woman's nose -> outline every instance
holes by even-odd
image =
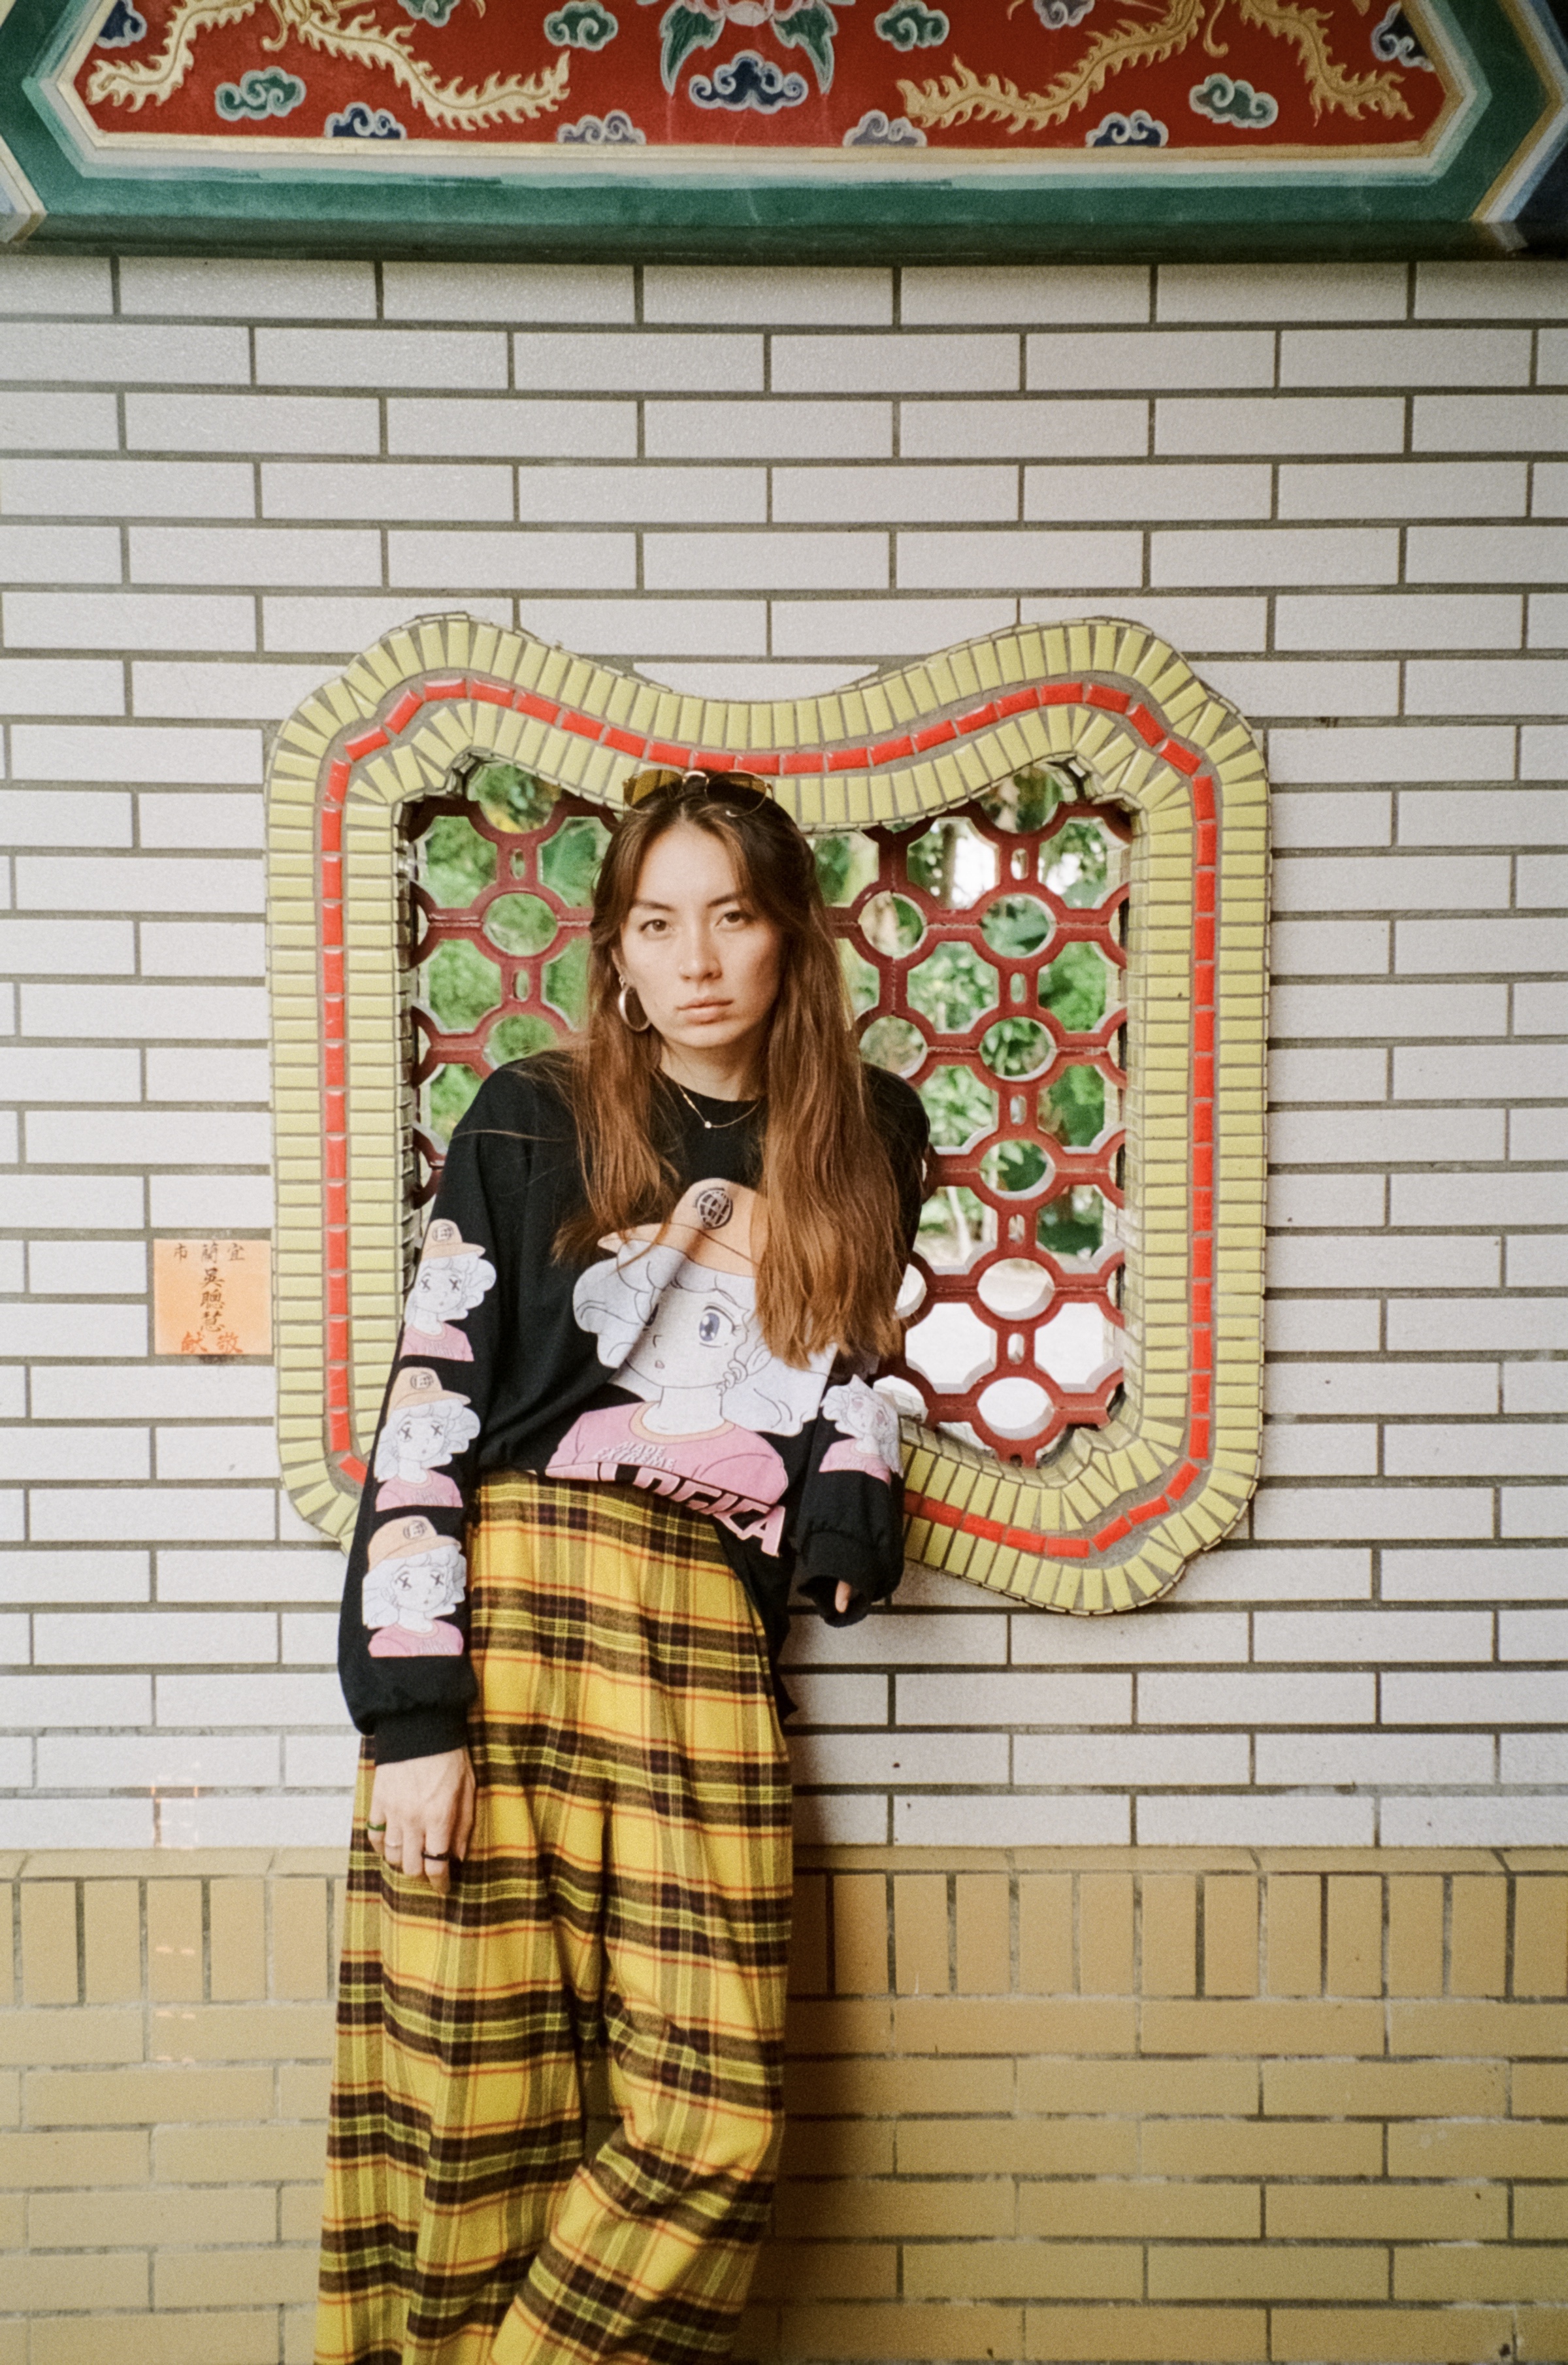
[[[681,960],[682,974],[690,977],[700,977],[711,974],[718,967],[717,947],[711,934],[701,930],[689,937],[682,947]]]

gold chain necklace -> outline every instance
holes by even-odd
[[[672,1075],[666,1078],[680,1095],[704,1129],[710,1131],[733,1129],[737,1126],[746,1122],[754,1115],[763,1096],[754,1096],[740,1116],[726,1121],[712,1121],[706,1117],[689,1093]]]

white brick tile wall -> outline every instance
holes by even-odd
[[[17,863],[17,900],[21,910],[120,911],[131,901],[138,908],[156,912],[260,912],[264,900],[262,864],[252,860],[210,860],[133,856],[114,860],[70,857],[24,857]],[[82,750],[81,763],[94,766],[89,777],[100,776],[112,758],[109,750]],[[151,753],[140,760],[151,766],[157,758]]]
[[[261,794],[206,794],[199,792],[167,794],[143,790],[137,798],[138,835],[140,845],[147,847],[262,848],[265,841],[264,801]],[[326,668],[301,669],[319,678]],[[314,679],[302,686],[301,694],[315,684]],[[228,674],[228,667],[210,669]]]
[[[1119,392],[1134,387],[1147,390],[1265,387],[1274,384],[1274,337],[1266,331],[1209,329],[1199,330],[1128,330],[1064,331],[1030,335],[1026,340],[1026,385],[1034,391]]]
[[[262,731],[359,646],[423,609],[457,605],[713,696],[787,696],[984,631],[1111,611],[1163,633],[1267,734],[1277,838],[1268,1475],[1241,1538],[1195,1563],[1172,1605],[1129,1619],[1059,1621],[927,1574],[851,1633],[796,1632],[803,1833],[913,1844],[1523,1844],[1562,1839],[1561,1721],[1565,1608],[1563,1187],[1562,779],[1568,776],[1568,266],[1530,263],[696,272],[686,267],[204,263],[30,255],[0,265],[0,306],[28,318],[26,378],[0,390],[0,831],[14,857],[0,894],[0,1589],[21,1675],[0,1680],[0,1709],[21,1736],[0,1844],[237,1844],[336,1840],[354,1753],[329,1666],[340,1563],[278,1492],[269,1371],[147,1360],[146,1233],[271,1227],[258,846]]]
[[[643,319],[649,324],[688,326],[742,323],[765,328],[794,326],[846,328],[888,326],[892,319],[892,278],[886,269],[847,267],[821,269],[764,268],[649,264],[643,271]]]
[[[1207,465],[1201,462],[1176,464],[1145,461],[1137,465],[1088,465],[1078,464],[1028,467],[1025,473],[1025,518],[1034,520],[1091,523],[1106,519],[1148,521],[1169,519],[1269,518],[1274,502],[1271,469],[1259,463]]]
[[[262,988],[130,985],[109,988],[74,985],[22,987],[22,1016],[29,1030],[48,1037],[80,1036],[160,1039],[263,1038],[267,1031],[266,995]],[[200,938],[218,936],[215,927],[197,927],[197,942],[169,952],[168,959],[199,971],[204,966]],[[261,965],[247,945],[231,948],[231,959],[243,974],[253,973]]]
[[[144,1295],[147,1284],[147,1253],[144,1242],[83,1239],[63,1240],[35,1240],[28,1245],[27,1255],[28,1286],[35,1295],[73,1295],[87,1291],[107,1295]],[[35,1413],[45,1418],[40,1406],[34,1404]]]
[[[336,1550],[314,1549],[279,1548],[263,1552],[235,1548],[219,1551],[161,1550],[157,1555],[158,1598],[164,1602],[252,1603],[260,1600],[335,1602],[341,1593],[343,1561]]]
[[[162,1428],[155,1432],[157,1476],[162,1479],[275,1478],[280,1474],[275,1429],[271,1421],[263,1427],[236,1424]]]
[[[1560,779],[1564,769],[1568,769],[1568,726],[1560,724],[1527,726],[1520,733],[1519,777],[1526,780]]]
[[[130,667],[137,714],[158,719],[209,720],[237,718],[280,722],[335,669],[328,664],[232,663],[201,665],[140,660]],[[249,832],[237,837],[183,835],[177,838],[142,834],[142,845],[260,845],[263,841],[257,824],[260,800],[253,804]],[[195,824],[199,819],[194,809],[187,817]],[[176,810],[170,800],[164,810]]]
[[[386,403],[387,452],[427,458],[449,454],[467,458],[632,459],[638,449],[637,407],[629,401],[500,398],[475,398],[445,395],[434,397],[392,397]]]
[[[1495,525],[1480,526],[1412,525],[1406,536],[1406,572],[1409,581],[1493,584],[1500,580],[1549,585],[1560,583],[1568,568],[1568,529],[1551,525]]]
[[[131,392],[125,397],[126,446],[129,451],[175,450],[184,453],[301,453],[312,454],[375,455],[380,443],[379,405],[374,398],[180,392]]]
[[[507,322],[539,319],[581,323],[622,323],[634,318],[634,290],[632,270],[624,265],[580,266],[571,269],[551,265],[509,264],[487,261],[482,263],[389,263],[383,265],[383,316],[389,319],[496,320]]]
[[[1206,324],[1239,320],[1273,321],[1404,320],[1407,307],[1407,271],[1404,263],[1350,264],[1330,263],[1312,264],[1166,264],[1159,271],[1157,317],[1162,321],[1188,321]]]
[[[37,322],[30,324],[19,353],[21,383],[46,383],[61,380],[115,385],[243,385],[250,377],[247,331],[241,327],[142,325],[95,322]]]
[[[1137,1837],[1141,1844],[1199,1847],[1233,1846],[1246,1847],[1366,1846],[1375,1838],[1375,1808],[1372,1800],[1327,1797],[1234,1796],[1185,1798],[1158,1795],[1137,1801]]]
[[[199,1175],[151,1176],[148,1186],[150,1221],[162,1230],[191,1232],[221,1232],[230,1229],[263,1231],[270,1227],[274,1210],[271,1176]]]
[[[780,468],[773,475],[773,520],[781,524],[898,522],[908,521],[961,523],[973,520],[1014,521],[1018,514],[1018,472],[1015,466],[990,466],[952,462],[939,465],[897,465],[882,468],[841,465]],[[721,479],[733,472],[714,471]]]
[[[1532,341],[1529,330],[1488,328],[1484,330],[1411,328],[1317,328],[1286,329],[1282,332],[1279,382],[1282,387],[1363,387],[1396,384],[1402,387],[1522,387],[1529,382]]]
[[[66,800],[47,790],[0,790],[0,835],[12,847],[71,845],[128,848],[132,843],[132,803],[129,795],[109,791],[84,791]]]
[[[959,398],[904,400],[899,406],[899,448],[902,458],[914,460],[982,458],[994,452],[1004,423],[1008,453],[1025,460],[1085,461],[1142,455],[1148,449],[1148,406],[1144,400],[1012,400],[1001,417],[995,401]],[[790,405],[784,418],[792,419],[802,406]]]
[[[196,584],[250,588],[297,586],[378,586],[383,580],[381,542],[378,532],[351,528],[301,529],[263,525],[226,528],[134,526],[129,531],[130,577],[134,582],[159,585]],[[118,550],[114,576],[118,576]]]
[[[8,584],[118,582],[121,574],[120,536],[117,529],[98,525],[68,527],[0,523],[0,578]]]
[[[69,1542],[256,1540],[272,1537],[275,1530],[275,1496],[271,1489],[182,1488],[166,1485],[151,1488],[119,1486],[106,1490],[40,1487],[33,1490],[29,1501],[30,1532],[34,1541]]]
[[[7,646],[101,649],[176,649],[186,653],[252,649],[255,644],[255,602],[248,597],[114,591],[64,592],[8,590],[4,599],[4,628]]]
[[[1215,527],[1200,531],[1167,530],[1151,537],[1151,580],[1159,587],[1256,586],[1269,588],[1323,583],[1355,585],[1396,582],[1399,569],[1398,535],[1391,528],[1309,528],[1278,525],[1236,530]]]
[[[508,340],[500,331],[357,329],[300,329],[261,328],[254,332],[256,384],[264,386],[441,388],[455,384],[473,388],[505,388],[508,381]],[[242,369],[222,373],[243,383],[250,373]]]
[[[1529,262],[1513,262],[1495,271],[1486,263],[1429,262],[1417,265],[1415,315],[1418,319],[1433,318],[1504,319],[1560,318],[1568,308],[1568,276],[1562,263],[1532,259]]]
[[[432,528],[427,531],[394,531],[387,534],[387,579],[395,584],[458,594],[470,582],[485,588],[561,590],[631,589],[636,581],[636,544],[632,533],[521,532],[481,533]]]
[[[0,506],[7,515],[98,516],[106,512],[130,516],[250,518],[255,514],[255,482],[252,468],[241,462],[197,461],[40,459],[0,461]]]
[[[1397,729],[1280,731],[1270,735],[1273,777],[1284,787],[1308,783],[1328,786],[1396,778],[1401,781],[1448,780],[1462,786],[1513,779],[1515,759],[1514,734],[1499,726],[1406,726]]]
[[[1390,1547],[1381,1553],[1383,1597],[1397,1600],[1503,1600],[1568,1599],[1568,1552],[1559,1546],[1543,1549],[1490,1545],[1482,1548],[1431,1550]]]
[[[69,1428],[55,1429],[32,1424],[18,1428],[0,1428],[0,1478],[25,1480],[74,1478],[85,1480],[146,1479],[151,1475],[149,1441],[146,1430],[98,1428],[84,1438]]]
[[[1500,1491],[1500,1524],[1503,1536],[1511,1539],[1539,1538],[1558,1539],[1568,1530],[1568,1487],[1539,1485],[1530,1488],[1505,1486]]]
[[[1344,638],[1353,646],[1370,650],[1518,648],[1520,636],[1520,596],[1517,593],[1416,593],[1392,590],[1364,595],[1283,594],[1274,604],[1274,645],[1284,650],[1316,650]]]
[[[319,658],[327,654],[347,658],[396,625],[405,622],[425,603],[412,602],[406,597],[334,595],[324,597],[296,596],[263,599],[261,602],[266,648],[279,654],[308,653]],[[479,621],[507,625],[512,619],[513,601],[476,596],[465,600],[465,611]]]
[[[1399,518],[1524,516],[1529,505],[1525,462],[1404,461],[1395,465],[1382,460],[1367,464],[1285,464],[1278,469],[1279,515],[1286,519]]]
[[[1223,398],[1160,397],[1156,403],[1155,448],[1160,454],[1251,454],[1295,456],[1311,453],[1401,453],[1405,447],[1405,404],[1394,397],[1232,396]]]
[[[1097,592],[1138,582],[1142,572],[1141,537],[1132,532],[1044,532],[1026,529],[1009,532],[956,532],[942,534],[907,532],[897,536],[897,577],[900,588],[930,592],[949,584],[959,589],[1037,588],[1065,583]]]
[[[18,315],[59,313],[107,314],[113,310],[112,266],[106,258],[30,253],[8,255],[5,277],[0,280],[0,313]]]
[[[774,395],[1012,393],[1021,386],[1020,347],[1016,334],[940,334],[916,331],[904,334],[784,335],[772,340],[770,387]],[[732,381],[737,392],[750,390],[740,378]]]
[[[1043,265],[1023,266],[914,266],[901,274],[900,319],[905,326],[1081,322],[1122,324],[1147,321],[1150,308],[1150,275],[1145,267],[1112,265],[1089,272],[1081,268]]]
[[[264,462],[261,468],[261,516],[279,520],[362,520],[510,522],[514,515],[512,470],[497,463],[475,465],[306,460]]]
[[[64,708],[88,715],[120,715],[126,711],[123,668],[109,661],[12,658],[0,658],[0,709],[14,715],[54,713]]]
[[[0,1556],[0,1597],[8,1602],[34,1604],[70,1602],[144,1602],[151,1599],[150,1554],[145,1552],[32,1552],[21,1547]]]
[[[213,319],[230,315],[241,319],[311,317],[373,318],[376,310],[374,268],[367,263],[263,261],[237,263],[221,260],[126,256],[120,262],[120,309],[127,314]]]
[[[17,391],[0,391],[0,450],[118,448],[118,401],[112,393],[67,393],[56,390],[46,406],[40,406],[35,397]]]

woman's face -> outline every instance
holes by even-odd
[[[748,1060],[760,1052],[780,981],[783,948],[782,933],[740,893],[731,852],[719,838],[698,827],[678,824],[655,839],[644,857],[619,947],[620,965],[655,1029],[671,1048],[725,1055],[730,1060]]]

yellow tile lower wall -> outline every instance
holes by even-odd
[[[841,1850],[805,1852],[799,1880],[788,2138],[775,2227],[736,2354],[754,2359],[1020,2360],[1432,2365],[1568,2359],[1568,1855]],[[306,2365],[342,1866],[320,1855],[233,1851],[218,1856],[41,1855],[0,1861],[13,1911],[0,2032],[0,2365]]]

